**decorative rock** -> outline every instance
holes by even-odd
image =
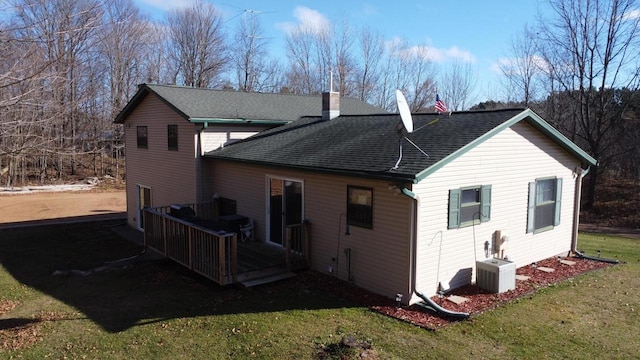
[[[450,295],[452,296],[447,297],[447,300],[452,302],[458,305],[464,303],[464,302],[470,300],[461,296],[454,295]]]
[[[537,269],[544,272],[550,273],[555,271],[555,269],[547,267],[538,267]]]

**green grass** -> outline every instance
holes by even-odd
[[[579,248],[593,256],[599,248],[603,257],[616,258],[626,263],[590,273],[548,288],[481,315],[434,332],[418,328],[324,293],[314,288],[297,288],[282,284],[245,289],[223,288],[201,279],[169,261],[142,261],[129,268],[86,276],[51,276],[55,270],[92,268],[106,261],[134,255],[141,250],[110,232],[110,222],[0,231],[0,358],[137,359],[315,359],[320,348],[333,349],[335,358],[345,353],[336,346],[345,334],[367,341],[382,359],[469,358],[636,358],[640,342],[640,241],[610,236],[581,234]],[[1,309],[10,301],[17,305],[3,314]]]

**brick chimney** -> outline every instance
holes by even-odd
[[[340,115],[340,93],[331,91],[322,93],[322,120],[330,120],[335,118]]]

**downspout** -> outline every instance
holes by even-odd
[[[577,250],[577,243],[579,228],[579,219],[582,185],[582,181],[585,176],[590,172],[590,166],[585,169],[579,167],[576,171],[577,174],[575,187],[574,206],[574,220],[572,232],[571,251],[576,256],[580,258],[591,260],[599,261],[608,263],[615,264],[619,263],[619,261],[614,259],[610,259],[595,257],[588,256],[582,253]]]
[[[416,264],[417,232],[417,211],[418,199],[417,195],[410,190],[406,188],[402,188],[401,192],[412,200],[411,205],[411,212],[410,219],[411,223],[410,227],[409,266],[409,277],[410,275],[409,283],[408,300],[409,302],[412,296],[415,291],[416,283]]]
[[[416,269],[417,229],[417,218],[418,198],[416,194],[406,188],[402,188],[402,193],[412,199],[411,220],[410,263],[410,281],[409,300],[414,293],[423,300],[423,303],[417,303],[421,306],[432,310],[441,315],[459,319],[468,319],[471,315],[468,313],[452,311],[443,308],[429,298],[425,296],[416,289]]]
[[[574,200],[574,214],[571,244],[571,253],[577,254],[577,241],[579,226],[579,220],[581,197],[582,181],[585,176],[590,172],[590,166],[585,169],[581,167],[576,168],[576,178]]]

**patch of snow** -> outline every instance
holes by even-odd
[[[96,184],[65,184],[63,185],[50,185],[36,186],[14,187],[0,187],[0,194],[4,195],[5,194],[27,194],[39,192],[52,192],[75,191],[84,191],[93,189]]]

